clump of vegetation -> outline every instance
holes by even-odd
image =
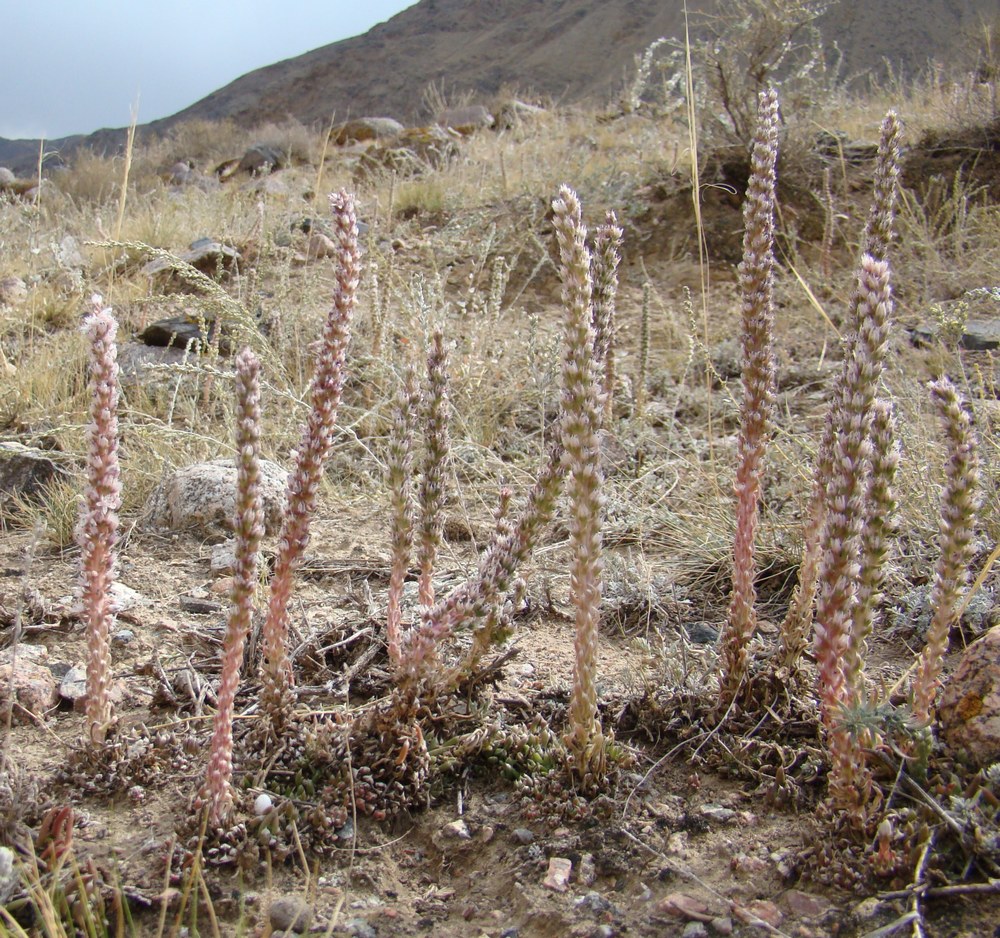
[[[773,808],[811,806],[820,826],[800,847],[796,871],[843,886],[877,875],[909,885],[919,922],[923,878],[996,877],[994,769],[970,773],[940,742],[936,706],[950,639],[973,595],[993,585],[995,557],[976,540],[996,537],[996,363],[945,334],[927,353],[906,347],[898,324],[927,300],[927,291],[892,281],[897,251],[911,263],[920,237],[939,247],[952,234],[917,224],[912,191],[897,226],[901,124],[893,112],[884,119],[874,161],[821,174],[823,223],[815,253],[782,213],[780,146],[801,144],[782,130],[773,67],[736,78],[735,49],[712,47],[729,134],[747,144],[742,258],[735,281],[702,292],[703,323],[673,278],[712,257],[708,217],[662,252],[664,230],[644,201],[687,219],[688,178],[644,158],[615,173],[618,157],[664,143],[669,120],[643,115],[638,85],[628,99],[629,129],[603,140],[595,122],[592,158],[581,158],[581,116],[554,118],[514,156],[508,137],[473,137],[458,163],[424,167],[417,185],[448,197],[401,204],[396,176],[368,176],[331,198],[332,221],[316,219],[312,194],[283,201],[253,187],[137,194],[149,153],[106,166],[82,157],[86,185],[0,208],[0,226],[29,245],[72,229],[89,240],[87,278],[112,294],[116,317],[98,299],[88,322],[90,386],[83,381],[82,355],[29,299],[26,315],[2,314],[0,400],[8,434],[46,436],[71,457],[89,447],[79,543],[87,640],[86,752],[67,761],[58,797],[98,797],[123,789],[138,805],[167,778],[178,809],[165,871],[181,888],[177,928],[197,889],[215,916],[203,863],[245,869],[296,856],[304,869],[357,843],[362,824],[408,815],[496,771],[511,783],[527,818],[629,820],[658,770],[682,769],[695,790],[700,772],[755,780]],[[172,466],[230,450],[237,456],[232,573],[225,631],[192,633],[131,671],[153,685],[151,708],[111,704],[114,559],[144,548],[141,528],[118,542],[119,502]],[[126,919],[125,889],[103,868],[67,874],[72,813],[43,821],[25,869],[28,905],[92,932],[95,920]],[[238,260],[200,271],[176,256],[185,247],[148,219],[173,200],[208,218]],[[138,371],[128,340],[174,303],[197,334],[174,362]],[[890,635],[879,623],[905,589],[923,587],[933,566],[928,634]],[[263,457],[291,465],[281,534],[269,550],[259,498]],[[557,645],[561,671],[525,693],[511,662],[523,646],[547,668]],[[327,166],[288,166],[286,178],[347,184],[348,167],[332,158]],[[205,129],[194,127],[158,146],[202,152]],[[816,4],[784,4],[783,12],[809,34]],[[118,211],[114,240],[88,226],[91,212]],[[302,128],[287,131],[302,161],[318,159]],[[563,153],[582,194],[550,178]],[[931,407],[944,418],[944,444],[923,431]],[[33,611],[40,630],[76,612]],[[996,285],[967,285],[961,295],[972,303]],[[332,539],[354,540],[358,543],[330,562]],[[920,368],[951,373],[924,388]],[[894,642],[891,669],[872,661]],[[37,274],[56,289],[57,263]],[[368,235],[359,234],[358,209],[371,218]],[[61,355],[54,378],[38,366]],[[600,219],[590,239],[584,210]],[[647,82],[655,49],[639,65]],[[628,661],[613,672],[608,650]]]

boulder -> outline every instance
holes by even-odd
[[[285,154],[279,148],[266,144],[255,144],[248,149],[240,160],[238,166],[238,170],[252,174],[265,174],[283,168],[287,162]]]
[[[64,473],[63,469],[52,457],[50,453],[13,441],[1,441],[0,446],[0,504],[14,496],[29,497],[38,495],[43,487],[55,477]]]
[[[190,265],[210,277],[214,277],[221,273],[230,273],[237,269],[241,254],[235,247],[205,236],[190,243],[188,250],[181,252],[177,255],[178,259]],[[159,275],[174,277],[174,267],[170,258],[156,257],[142,268],[142,272],[151,277]]]
[[[1000,626],[996,626],[965,650],[954,673],[946,678],[938,709],[939,736],[952,751],[962,752],[970,762],[979,767],[985,767],[1000,760]]]
[[[446,109],[438,114],[435,119],[435,123],[439,126],[453,130],[463,135],[494,126],[495,119],[488,109],[480,105]]]
[[[364,117],[343,122],[333,127],[330,133],[330,143],[341,146],[356,142],[383,141],[397,138],[405,129],[403,125],[394,119],[386,117]]]
[[[13,306],[18,304],[26,298],[28,290],[25,281],[19,277],[14,276],[11,276],[0,279],[0,305],[6,305]]]
[[[208,534],[231,533],[234,522],[237,472],[232,459],[218,459],[209,462],[194,464],[175,471],[153,494],[145,509],[152,525],[178,530],[192,530]],[[261,459],[261,483],[260,487],[265,519],[265,529],[268,534],[275,533],[281,526],[288,473],[274,462]]]
[[[16,723],[26,720],[25,711],[40,717],[58,703],[58,688],[52,672],[46,665],[48,653],[44,646],[20,644],[15,649],[9,648],[0,651],[0,712],[6,707],[9,691],[13,687],[15,702],[20,706],[13,709],[13,718]]]

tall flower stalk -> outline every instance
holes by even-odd
[[[939,686],[943,658],[947,650],[950,629],[956,624],[972,556],[972,546],[977,506],[978,463],[976,438],[958,392],[946,377],[930,385],[931,395],[943,422],[948,440],[950,457],[946,467],[946,484],[943,492],[939,528],[939,553],[930,598],[932,617],[926,644],[919,658],[913,685],[913,708],[916,719],[925,725],[930,723]]]
[[[446,495],[446,476],[449,452],[448,411],[448,366],[443,334],[440,329],[434,332],[427,361],[428,387],[426,398],[425,433],[425,457],[419,492],[420,518],[418,532],[419,602],[428,609],[434,602],[433,574],[437,553],[442,541]]]
[[[76,534],[81,553],[81,601],[87,641],[86,690],[86,722],[89,741],[96,745],[104,742],[113,723],[113,710],[110,691],[113,679],[109,639],[113,615],[111,589],[114,578],[121,492],[118,452],[118,422],[117,411],[119,395],[116,336],[117,324],[109,308],[104,307],[102,297],[95,294],[91,300],[91,311],[84,323],[84,330],[89,340],[89,358],[91,403],[88,436],[87,483]]]
[[[578,782],[585,784],[599,780],[605,771],[606,747],[599,719],[596,683],[598,655],[598,633],[602,587],[602,550],[601,515],[604,502],[598,431],[601,417],[601,403],[593,357],[593,336],[591,324],[591,265],[578,197],[572,189],[564,185],[553,203],[555,231],[560,254],[563,289],[565,348],[564,352],[561,432],[568,474],[567,491],[570,503],[569,544],[570,556],[570,597],[575,619],[574,666],[566,742],[572,762],[571,770]]]
[[[772,352],[773,314],[773,252],[778,123],[778,97],[772,88],[759,94],[757,131],[753,143],[750,174],[744,207],[744,234],[743,257],[739,272],[742,299],[741,326],[743,399],[741,404],[736,483],[736,529],[733,552],[733,586],[728,618],[722,639],[723,659],[719,706],[726,707],[737,695],[746,677],[748,664],[747,647],[756,628],[755,549],[763,469],[774,399],[775,367]]]
[[[819,695],[832,763],[830,790],[834,803],[852,813],[862,810],[868,780],[858,739],[841,726],[842,707],[851,706],[860,690],[851,684],[860,670],[850,664],[851,651],[858,649],[851,634],[860,572],[861,536],[867,515],[865,478],[871,464],[872,449],[870,436],[876,389],[885,355],[892,307],[888,264],[866,255],[862,260],[858,286],[859,331],[846,376],[832,456],[832,469],[827,494],[826,524],[822,535],[823,553],[820,567],[814,648],[819,674]]]
[[[852,293],[843,368],[836,384],[814,468],[813,489],[809,503],[804,551],[799,570],[799,579],[782,626],[782,647],[779,659],[782,666],[794,671],[808,642],[808,633],[812,623],[821,562],[821,539],[826,520],[828,489],[833,472],[834,442],[840,419],[838,412],[844,397],[848,371],[855,354],[854,346],[859,327],[861,299],[856,288]],[[890,110],[882,122],[874,177],[873,200],[862,239],[862,254],[888,263],[894,228],[895,208],[899,185],[899,147],[902,127],[896,114]]]
[[[275,723],[283,719],[291,705],[290,696],[294,681],[287,646],[289,627],[289,601],[295,572],[309,541],[310,520],[315,511],[319,486],[330,447],[344,380],[344,366],[360,273],[360,258],[357,223],[353,197],[342,191],[330,197],[337,243],[336,262],[336,287],[320,344],[310,390],[311,408],[295,458],[295,465],[288,482],[284,517],[263,633],[264,661],[262,671],[264,709]]]
[[[602,374],[603,417],[605,424],[611,420],[613,413],[613,398],[615,378],[616,312],[616,303],[618,284],[618,270],[620,266],[623,230],[618,224],[614,212],[608,212],[605,223],[598,227],[595,234],[592,267],[593,298],[592,323],[594,335],[594,356],[596,367]]]
[[[214,826],[222,825],[230,815],[233,799],[231,782],[233,767],[233,711],[240,680],[245,641],[252,621],[254,592],[257,584],[257,560],[264,529],[264,517],[260,491],[259,441],[260,437],[260,417],[259,362],[251,350],[245,347],[236,358],[236,448],[237,480],[235,530],[235,567],[222,658],[222,668],[207,769],[201,800],[208,807],[210,823]]]
[[[391,561],[386,620],[386,636],[389,661],[395,669],[400,663],[401,608],[404,584],[411,557],[415,508],[412,489],[413,481],[413,437],[415,417],[420,398],[413,369],[408,369],[397,397],[387,459],[387,481],[390,494],[390,519]]]

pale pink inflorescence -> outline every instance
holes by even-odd
[[[529,558],[554,512],[563,481],[563,448],[557,442],[552,447],[523,508],[513,524],[511,532],[495,539],[481,556],[477,574],[423,614],[421,623],[402,637],[400,658],[404,680],[414,686],[424,681],[433,681],[432,675],[436,648],[460,626],[479,622],[488,616],[501,595],[513,585],[519,569]]]
[[[863,256],[858,285],[859,330],[847,370],[843,396],[836,415],[838,420],[832,454],[831,474],[827,490],[826,522],[822,538],[824,548],[820,568],[814,644],[818,673],[821,718],[826,729],[832,764],[830,791],[835,804],[852,811],[863,807],[868,781],[858,740],[840,725],[841,709],[856,702],[856,688],[851,684],[861,667],[851,664],[851,654],[858,651],[851,634],[860,573],[861,534],[867,518],[866,475],[872,460],[871,428],[877,385],[884,361],[892,310],[888,263]]]
[[[295,571],[308,544],[310,521],[315,509],[324,464],[329,452],[344,379],[344,366],[360,273],[360,256],[357,224],[353,197],[342,191],[330,196],[337,246],[335,291],[321,340],[310,390],[311,408],[295,458],[295,465],[288,482],[284,518],[263,634],[264,662],[262,671],[264,707],[272,719],[281,721],[288,707],[293,680],[287,645],[289,626],[289,602]]]
[[[121,502],[117,411],[119,394],[116,338],[117,324],[109,308],[104,307],[102,297],[94,295],[91,300],[92,311],[83,323],[89,342],[91,404],[88,437],[87,483],[76,534],[81,553],[81,601],[87,639],[86,721],[90,742],[97,744],[103,742],[114,721],[110,690],[113,678],[109,640],[110,629],[113,619],[111,589],[115,573],[118,512]]]
[[[390,495],[390,526],[391,560],[386,619],[386,639],[389,658],[394,668],[400,665],[401,606],[405,579],[409,566],[412,551],[415,504],[412,490],[413,482],[413,433],[420,396],[413,370],[408,368],[397,396],[387,458],[387,483]]]
[[[867,481],[865,522],[861,534],[859,572],[849,640],[844,666],[847,684],[855,706],[862,705],[865,699],[863,674],[866,655],[866,643],[878,620],[885,566],[889,553],[897,506],[893,489],[899,463],[899,446],[896,436],[892,405],[889,400],[878,398],[873,403],[870,432],[871,450],[871,466]]]
[[[428,609],[434,602],[433,574],[437,553],[442,541],[446,495],[446,482],[449,453],[448,388],[448,361],[442,330],[436,330],[433,335],[427,361],[428,388],[426,398],[424,463],[419,492],[420,517],[417,531],[419,579],[419,602]]]
[[[946,377],[930,384],[931,394],[945,428],[950,456],[946,469],[946,483],[943,491],[939,527],[939,553],[930,598],[932,617],[926,644],[919,658],[913,685],[913,712],[919,723],[928,724],[932,717],[950,630],[957,623],[963,593],[973,552],[973,538],[977,507],[978,462],[976,437],[958,392]]]
[[[741,326],[743,397],[741,406],[736,483],[736,529],[733,552],[733,586],[728,618],[721,641],[723,661],[719,703],[724,707],[736,697],[748,668],[747,647],[756,628],[755,549],[763,468],[773,408],[775,381],[775,366],[772,351],[773,315],[773,251],[778,122],[778,100],[773,88],[759,95],[758,123],[752,151],[750,174],[744,207],[744,235],[743,258],[739,271],[742,300]]]
[[[234,521],[235,563],[229,613],[223,647],[221,675],[205,782],[200,801],[208,806],[210,824],[216,826],[225,822],[232,809],[233,736],[232,732],[234,704],[239,685],[245,642],[252,620],[259,548],[264,534],[264,516],[260,493],[259,441],[260,437],[260,418],[259,361],[250,349],[243,349],[236,359],[236,453],[237,475],[236,512]]]
[[[604,223],[598,227],[595,234],[592,267],[593,298],[592,323],[594,334],[594,358],[597,369],[602,372],[603,411],[605,423],[612,418],[615,376],[616,304],[618,281],[618,271],[621,260],[623,230],[618,224],[614,212],[608,212]]]
[[[843,366],[834,391],[814,469],[813,490],[809,504],[805,544],[797,586],[782,626],[781,664],[792,670],[796,668],[807,643],[809,629],[812,624],[822,551],[821,538],[825,526],[829,485],[833,474],[834,442],[841,420],[839,413],[851,364],[856,354],[855,345],[861,314],[859,291],[856,286],[852,292]],[[874,179],[873,200],[862,240],[862,252],[876,260],[888,262],[888,254],[893,238],[895,210],[899,181],[899,145],[902,128],[896,114],[890,111],[882,122]]]
[[[575,655],[566,744],[574,761],[574,770],[580,779],[601,774],[605,755],[599,718],[596,684],[598,657],[598,633],[602,587],[602,550],[601,517],[604,502],[598,431],[601,417],[600,396],[593,358],[590,263],[579,200],[573,190],[564,185],[553,203],[555,231],[560,253],[563,294],[565,343],[563,366],[562,415],[561,434],[568,474],[567,489],[571,515],[569,524],[570,574],[570,595],[575,617]]]

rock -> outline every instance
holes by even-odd
[[[0,906],[6,905],[19,886],[20,879],[14,864],[14,854],[8,847],[0,847]]]
[[[720,805],[710,804],[703,804],[698,809],[698,813],[704,817],[723,823],[731,821],[736,815],[736,811],[724,807]]]
[[[403,125],[394,119],[386,117],[364,117],[346,121],[336,125],[331,129],[330,142],[340,146],[356,142],[383,141],[397,138],[405,129]]]
[[[699,921],[690,921],[685,927],[682,933],[682,938],[706,938],[708,931],[705,925]]]
[[[191,242],[187,250],[177,254],[177,258],[209,276],[214,278],[221,272],[229,273],[237,268],[240,254],[236,248],[214,239],[206,237]],[[174,264],[170,258],[156,257],[142,268],[143,273],[151,277],[162,274],[174,277]]]
[[[557,892],[564,892],[568,890],[570,877],[572,872],[572,863],[569,859],[558,857],[550,857],[547,872],[542,885],[547,888]]]
[[[685,893],[675,892],[668,895],[657,903],[655,907],[658,913],[704,922],[709,922],[715,916],[706,903]]]
[[[683,627],[690,641],[696,644],[713,644],[717,642],[719,637],[719,629],[706,622],[701,621],[699,622],[685,623]]]
[[[134,385],[168,377],[161,372],[155,371],[159,366],[180,364],[190,358],[190,353],[183,347],[152,346],[137,342],[127,342],[119,346],[118,360],[120,381],[124,385]]]
[[[735,906],[734,911],[735,916],[746,924],[755,924],[759,920],[776,929],[784,917],[776,905],[768,900],[752,900],[744,906]]]
[[[87,269],[88,265],[81,252],[76,238],[70,235],[65,235],[57,245],[53,245],[53,253],[58,264],[65,269],[83,271]]]
[[[376,177],[384,172],[395,172],[401,177],[418,175],[429,169],[440,168],[458,156],[459,150],[453,136],[439,126],[407,129],[392,145],[379,145],[371,147],[359,160],[353,173],[359,181]]]
[[[717,934],[729,936],[733,934],[734,928],[731,918],[727,916],[721,916],[712,919],[709,924],[713,931]]]
[[[269,921],[273,929],[301,933],[305,932],[311,922],[313,913],[309,905],[301,896],[287,895],[278,898],[272,902],[269,912]]]
[[[535,839],[535,835],[531,830],[524,828],[518,828],[512,831],[512,839],[517,843],[521,845],[528,845],[533,843]]]
[[[196,530],[213,534],[221,530],[231,533],[235,514],[236,470],[233,460],[224,458],[205,463],[194,464],[175,471],[153,494],[145,508],[152,525],[177,530]],[[275,533],[281,526],[288,472],[270,460],[260,460],[261,480],[260,490],[265,519],[265,529],[268,534]]]
[[[4,278],[0,279],[0,305],[6,305],[13,306],[23,301],[27,295],[28,290],[27,285],[20,277],[13,276],[9,276]]]
[[[30,498],[40,494],[45,486],[56,478],[65,474],[64,470],[52,457],[50,453],[13,441],[2,441],[0,445],[0,505],[6,504],[15,496]]]
[[[361,918],[350,919],[346,924],[347,933],[354,938],[377,938],[378,933],[375,927],[365,919]]]
[[[784,894],[784,901],[792,915],[798,918],[809,919],[819,918],[826,914],[832,907],[832,903],[824,897],[793,889]]]
[[[112,644],[119,645],[127,645],[133,642],[135,638],[135,635],[133,631],[128,629],[122,629],[113,633],[111,637]]]
[[[448,840],[471,840],[471,835],[465,820],[459,819],[445,825],[440,832],[443,839]]]
[[[516,99],[512,99],[501,106],[495,120],[495,128],[503,130],[511,130],[528,121],[536,119],[547,112],[544,108]]]
[[[608,911],[611,907],[611,903],[603,896],[599,892],[591,891],[579,899],[575,903],[576,908],[588,911],[595,914],[599,914]]]
[[[76,709],[81,706],[86,694],[86,669],[82,666],[77,665],[70,668],[63,677],[60,683],[58,691],[60,699],[68,703]]]
[[[266,174],[282,168],[286,165],[286,158],[284,153],[276,147],[266,144],[255,144],[248,149],[240,160],[238,166],[238,171],[246,172],[252,174]]]
[[[583,853],[580,859],[577,877],[578,881],[583,885],[588,887],[593,885],[597,878],[597,872],[595,860],[593,854],[589,853]]]
[[[272,809],[273,805],[271,797],[267,793],[262,793],[255,798],[253,809],[255,815],[259,817],[267,814]]]
[[[495,123],[495,119],[488,109],[480,105],[475,105],[464,107],[447,109],[439,113],[434,120],[438,126],[453,130],[463,135],[468,135],[478,130],[492,127]]]
[[[235,570],[236,565],[235,546],[235,539],[230,538],[211,547],[210,571],[213,577],[229,577]]]
[[[0,167],[0,187],[6,186],[16,181],[16,176],[8,167]]]
[[[189,353],[198,351],[214,338],[216,322],[213,318],[207,322],[208,336],[203,335],[201,322],[183,317],[170,317],[150,323],[137,336],[138,340],[147,346],[170,347]]]
[[[950,749],[964,753],[969,760],[978,767],[984,767],[1000,760],[1000,626],[994,626],[983,638],[969,646],[964,652],[954,673],[946,678],[938,709],[939,735]]]
[[[924,639],[931,623],[932,611],[930,604],[931,586],[921,586],[908,591],[892,606],[887,609],[887,621],[891,628],[900,630]],[[986,632],[994,623],[995,598],[991,590],[983,587],[975,594],[962,614],[959,625],[965,633],[974,636],[979,636]]]
[[[13,688],[15,701],[19,706],[14,707],[12,713],[15,723],[29,720],[20,708],[40,717],[57,704],[59,696],[55,678],[45,663],[49,655],[44,646],[20,644],[13,648],[3,649],[0,653],[0,712],[7,706],[9,690]]]

